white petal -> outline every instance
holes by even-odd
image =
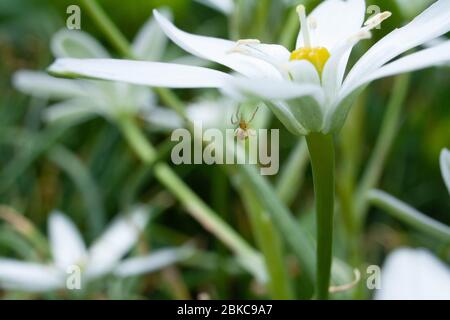
[[[252,79],[235,77],[229,80],[223,90],[229,94],[237,93],[241,95],[257,97],[257,98],[269,100],[288,100],[298,98],[304,96],[312,96],[319,104],[322,104],[324,97],[322,88],[319,86],[311,84],[301,84],[290,81],[276,80]]]
[[[450,194],[450,152],[448,149],[444,149],[441,151],[440,158],[440,166],[442,175],[445,183]]]
[[[450,271],[448,267],[429,252],[423,249],[416,249],[402,248],[395,251],[388,256],[382,269],[381,276],[381,288],[376,292],[375,297],[378,300],[419,300],[442,299],[446,300],[450,299]]]
[[[117,218],[114,221],[89,250],[89,257],[88,264],[86,268],[86,276],[89,278],[99,277],[113,270],[122,257],[134,246],[138,239],[138,237],[145,227],[149,218],[148,212],[143,208],[136,208],[131,214]]]
[[[450,1],[446,0],[439,0],[432,5],[404,27],[395,30],[376,43],[371,49],[367,51],[355,65],[349,73],[344,83],[343,88],[346,95],[355,90],[360,84],[360,80],[370,73],[375,71],[386,63],[408,50],[427,42],[444,34],[450,30]]]
[[[129,258],[124,261],[114,270],[114,274],[120,277],[124,277],[137,275],[145,273],[154,272],[162,269],[175,263],[182,261],[191,257],[194,252],[191,248],[176,248],[172,249],[164,249],[153,252],[149,255],[145,256]]]
[[[53,36],[51,42],[51,48],[55,57],[60,58],[109,58],[109,54],[97,40],[83,31],[62,29]]]
[[[83,87],[81,82],[72,80],[62,79],[58,79],[43,72],[30,71],[26,70],[22,70],[15,73],[12,80],[15,88],[24,93],[34,96],[57,99],[75,97],[84,95]]]
[[[207,60],[213,61],[226,66],[244,75],[251,77],[279,77],[279,72],[272,66],[264,61],[241,54],[232,52],[236,46],[236,42],[217,38],[196,35],[185,32],[175,27],[171,22],[166,19],[156,10],[154,10],[154,15],[163,30],[170,39],[183,49],[192,54]]]
[[[230,53],[242,54],[262,60],[268,63],[274,65],[278,69],[279,65],[288,61],[291,54],[284,46],[275,44],[270,44],[260,43],[259,40],[251,39],[245,40],[239,40],[231,50]]]
[[[305,60],[295,60],[287,62],[284,66],[288,72],[289,77],[293,79],[296,83],[313,84],[319,86],[321,85],[321,81],[318,73],[316,69],[309,61]]]
[[[211,62],[192,55],[185,55],[180,57],[179,57],[169,61],[171,63],[175,64],[188,65],[202,67],[207,67],[211,66]]]
[[[53,258],[56,265],[63,270],[72,265],[82,265],[86,257],[86,249],[80,233],[74,224],[66,216],[59,212],[53,212],[49,218],[49,237]]]
[[[14,290],[34,292],[40,292],[53,290],[61,288],[64,286],[64,273],[54,267],[34,263],[30,263],[9,259],[0,259],[0,287],[2,288]]]
[[[76,98],[74,99],[66,100],[60,103],[53,104],[45,109],[43,115],[44,120],[48,122],[52,122],[68,120],[85,120],[95,115],[96,110],[91,106],[92,101],[85,98]]]
[[[58,59],[48,68],[49,72],[58,75],[80,77],[127,82],[132,84],[175,88],[218,88],[222,86],[225,79],[230,77],[225,73],[205,68],[165,63],[112,59]]]
[[[147,21],[144,25],[140,30],[134,40],[132,44],[132,50],[135,55],[140,59],[155,61],[161,60],[167,44],[168,40],[166,36],[162,31],[157,22],[151,17]],[[172,20],[172,16],[169,10],[162,9],[161,12],[168,20]]]
[[[338,0],[327,0],[318,5],[314,11],[308,16],[308,21],[312,21],[316,28],[310,28],[312,35],[312,45],[318,47],[324,47],[331,51],[340,42],[341,42],[357,32],[363,24],[365,15],[365,0],[350,0],[346,1]],[[302,35],[300,31],[297,41],[296,48],[303,47],[304,44]]]
[[[338,105],[339,98],[342,81],[349,56],[352,49],[360,40],[370,37],[370,33],[361,31],[358,31],[357,33],[341,42],[335,49],[326,63],[322,75],[322,85],[324,89],[327,101],[326,100],[327,107],[326,105],[327,118],[330,118]]]
[[[417,52],[406,56],[388,64],[387,64],[371,74],[359,81],[359,86],[374,80],[390,76],[413,71],[443,64],[443,63],[450,62],[450,41],[446,41],[445,43],[426,49]]]
[[[221,12],[228,15],[232,13],[234,9],[234,2],[231,0],[195,0],[198,2],[208,6]]]

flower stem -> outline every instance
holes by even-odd
[[[81,0],[84,7],[95,21],[103,33],[109,38],[110,42],[114,44],[118,51],[124,56],[128,58],[132,58],[132,54],[130,46],[127,40],[123,35],[117,28],[115,24],[110,20],[102,8],[98,4],[95,0]]]
[[[239,185],[239,189],[242,193],[242,199],[250,216],[250,220],[256,241],[264,256],[269,276],[268,285],[272,299],[293,299],[293,293],[287,272],[287,267],[284,260],[283,247],[279,234],[272,223],[269,215],[264,210],[259,201],[257,196],[247,182]]]
[[[130,145],[139,157],[145,164],[153,166],[155,176],[186,208],[189,213],[206,229],[213,234],[226,245],[245,263],[244,265],[257,277],[261,277],[261,258],[259,254],[240,237],[240,235],[229,226],[192,191],[173,171],[167,164],[158,162],[154,163],[157,159],[157,153],[154,147],[145,137],[141,131],[130,117],[124,117],[119,121],[119,125],[125,137]]]
[[[334,175],[335,168],[334,159],[334,147],[333,136],[329,134],[325,135],[318,133],[311,133],[306,138],[311,160],[313,175],[315,197],[317,226],[317,254],[316,291],[318,299],[328,299],[328,294],[331,270],[332,256],[333,222],[334,204],[334,194],[335,190]]]

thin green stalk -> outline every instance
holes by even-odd
[[[255,28],[254,33],[260,39],[265,39],[266,33],[267,20],[271,3],[271,0],[259,0],[258,5],[256,9],[255,24],[254,23]]]
[[[287,272],[287,267],[284,260],[283,247],[279,234],[272,224],[270,217],[261,206],[259,201],[256,195],[248,185],[248,183],[239,184],[239,189],[242,194],[242,199],[250,216],[250,220],[256,241],[263,254],[269,275],[268,284],[269,290],[273,299],[293,299],[293,293]]]
[[[299,190],[303,182],[304,173],[308,163],[309,158],[307,145],[304,139],[301,138],[290,155],[276,183],[276,190],[279,197],[282,202],[288,205],[293,201]]]
[[[380,190],[371,190],[368,194],[367,199],[374,205],[384,210],[391,215],[396,218],[421,231],[439,240],[442,240],[446,245],[450,244],[450,227],[429,217],[399,200]]]
[[[381,177],[386,161],[388,155],[391,149],[399,128],[402,107],[407,95],[411,75],[405,74],[396,77],[391,99],[388,104],[378,138],[372,155],[367,166],[357,190],[356,197],[356,204],[357,222],[360,226],[364,221],[368,208],[367,197],[367,192],[376,187]]]
[[[98,4],[95,0],[81,0],[84,7],[95,21],[101,30],[109,39],[112,44],[114,44],[118,51],[124,56],[128,58],[132,58],[133,54],[132,54],[130,46],[127,40],[112,21],[109,18],[104,11]]]
[[[284,204],[278,198],[275,191],[264,177],[260,175],[256,168],[251,165],[236,165],[243,178],[247,180],[249,184],[257,195],[266,212],[270,215],[271,219],[281,233],[292,250],[299,260],[302,268],[302,272],[307,279],[313,279],[315,274],[315,268],[314,241],[297,221]]]
[[[213,234],[233,251],[236,255],[240,257],[245,264],[255,276],[261,277],[260,255],[251,247],[230,227],[193,192],[172,170],[167,164],[159,162],[155,164],[153,163],[157,158],[157,152],[136,125],[130,118],[124,118],[118,123],[125,137],[130,145],[144,163],[148,165],[154,165],[154,172],[155,176],[186,208],[189,213],[206,229]]]
[[[281,31],[279,43],[285,47],[293,50],[300,26],[298,14],[295,9],[291,9],[289,12],[286,23],[285,22],[284,26]]]
[[[325,135],[318,133],[311,133],[306,138],[310,155],[312,167],[316,208],[317,234],[317,263],[316,286],[317,299],[328,299],[332,257],[333,222],[334,206],[334,195],[335,191],[334,174],[335,169],[334,156],[334,144],[332,135]]]

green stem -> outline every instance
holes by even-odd
[[[317,299],[327,299],[328,297],[331,269],[332,255],[333,222],[334,206],[334,194],[335,190],[334,175],[335,168],[334,159],[334,144],[332,135],[325,135],[318,133],[311,133],[306,138],[311,160],[313,175],[315,197],[317,226],[317,262],[316,285]]]
[[[98,4],[95,0],[81,0],[84,7],[95,21],[101,30],[109,39],[112,44],[114,44],[118,51],[124,56],[131,59],[133,55],[128,41],[118,29],[115,24],[111,21],[104,11]]]
[[[154,172],[155,176],[186,208],[189,213],[206,229],[213,234],[233,251],[257,278],[261,276],[260,254],[251,247],[230,227],[193,192],[172,170],[167,164],[158,162],[154,163],[157,159],[157,155],[156,151],[136,125],[130,118],[122,118],[119,125],[129,144],[145,164],[154,166]]]
[[[254,33],[259,36],[257,37],[260,39],[265,39],[266,33],[267,19],[270,7],[271,1],[269,0],[259,0],[259,1],[258,5],[256,9],[255,24],[255,28]]]
[[[293,293],[287,272],[287,267],[284,261],[283,246],[279,234],[271,222],[270,216],[262,208],[256,195],[252,190],[248,183],[239,184],[239,188],[242,193],[242,199],[250,216],[250,220],[256,241],[263,254],[269,275],[268,286],[273,299],[293,299]]]

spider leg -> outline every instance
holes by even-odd
[[[259,106],[257,106],[250,119],[248,122],[249,123],[253,120],[259,108]]]
[[[233,125],[238,124],[240,120],[240,116],[239,112],[240,108],[240,104],[238,104],[238,107],[235,113],[233,114],[232,114],[231,118],[231,122]],[[237,120],[234,120],[235,119]]]

